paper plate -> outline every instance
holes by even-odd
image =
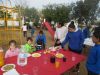
[[[42,55],[39,53],[34,53],[33,52],[32,57],[40,57]]]
[[[13,64],[7,64],[3,66],[2,66],[1,70],[4,71],[8,71],[15,68],[15,65]]]

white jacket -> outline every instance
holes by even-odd
[[[54,37],[56,39],[60,39],[61,42],[63,42],[65,38],[68,31],[66,26],[64,26],[60,28],[56,28],[55,34]]]

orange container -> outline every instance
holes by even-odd
[[[60,62],[58,61],[55,62],[55,67],[58,68],[60,67]]]
[[[0,49],[0,67],[4,65],[4,54],[3,50]]]

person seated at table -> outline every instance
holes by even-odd
[[[70,51],[80,54],[82,53],[82,49],[84,40],[84,36],[81,30],[80,29],[76,29],[74,23],[75,22],[71,22],[68,27],[68,34],[67,34],[65,39],[62,43],[62,45],[63,49],[65,45],[68,41],[68,47]],[[77,70],[78,72],[79,66],[78,64],[76,68],[77,68],[76,72]]]
[[[27,39],[27,43],[23,46],[25,47],[25,52],[30,53],[34,52],[35,51],[37,50],[34,48],[33,49],[33,45],[32,42],[33,44],[33,39],[30,37],[28,37]]]
[[[42,30],[40,30],[38,35],[36,37],[36,44],[38,45],[42,45],[43,47],[43,49],[45,49],[46,41],[46,37]]]
[[[19,48],[16,47],[16,41],[15,40],[11,40],[9,43],[9,48],[6,52],[5,54],[5,58],[12,57],[13,56],[17,56],[19,53]]]
[[[97,27],[94,32],[92,38],[93,41],[96,45],[90,49],[90,50],[86,64],[87,69],[88,71],[88,75],[100,75],[100,27]]]

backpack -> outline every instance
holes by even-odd
[[[45,46],[43,42],[39,39],[40,40],[37,40],[36,50],[39,51],[37,50],[41,50],[45,49]]]

